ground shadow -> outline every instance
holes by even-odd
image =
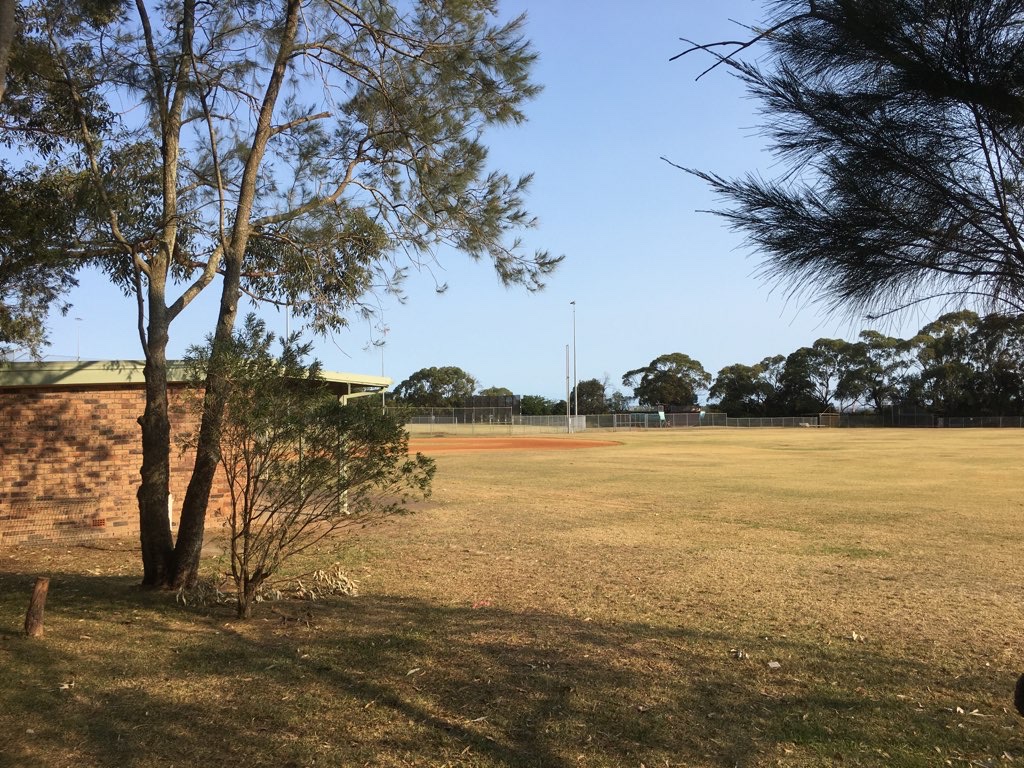
[[[14,765],[59,765],[63,756],[82,765],[150,766],[167,764],[330,765],[471,765],[566,768],[581,765],[771,765],[791,748],[816,756],[817,764],[908,765],[934,763],[934,745],[964,718],[899,696],[898,691],[933,690],[939,699],[990,686],[990,680],[965,676],[953,680],[913,659],[894,659],[858,643],[824,648],[793,641],[719,635],[687,628],[601,622],[538,611],[508,611],[486,605],[442,605],[418,599],[372,596],[313,604],[260,605],[261,617],[246,624],[235,623],[229,606],[180,608],[169,595],[138,592],[127,578],[54,573],[50,636],[40,643],[23,640],[10,625],[0,632],[0,657],[19,682],[0,694],[0,752]],[[20,574],[0,574],[0,604],[8,615],[19,608],[10,593],[26,594],[31,580]],[[983,753],[993,734],[970,723],[956,736],[965,753]],[[118,637],[115,650],[76,628],[98,626],[102,618]],[[768,667],[769,653],[788,660],[780,670]]]

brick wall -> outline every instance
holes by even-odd
[[[67,541],[93,537],[137,535],[139,528],[136,494],[140,479],[141,453],[141,429],[137,420],[144,410],[144,391],[139,385],[115,385],[96,387],[0,388],[0,546],[23,541]],[[175,527],[191,470],[193,455],[181,453],[176,437],[184,431],[188,417],[182,405],[184,388],[174,387],[170,390],[172,427],[171,486]],[[220,515],[226,513],[226,488],[223,476],[219,472],[210,501],[209,514]]]

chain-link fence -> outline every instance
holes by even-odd
[[[887,409],[880,413],[865,413],[843,414],[841,418],[841,426],[846,427],[956,428],[1024,428],[1024,416],[943,416],[927,412],[916,411],[904,412]]]
[[[1006,417],[988,416],[986,417],[947,417],[937,419],[936,426],[952,428],[1019,428],[1024,427],[1024,417]]]
[[[563,415],[539,416],[523,416],[515,414],[512,407],[488,407],[446,408],[419,408],[403,409],[409,434],[416,435],[501,435],[580,432],[587,428],[586,416],[570,417]]]
[[[880,413],[845,413],[840,416],[840,426],[845,427],[888,427],[911,428],[931,428],[937,426],[937,418],[933,413],[924,411],[900,411],[893,408],[886,408]]]
[[[463,408],[404,408],[400,411],[405,417],[408,431],[413,434],[509,434],[513,417],[513,408],[506,406],[486,406]]]
[[[643,429],[721,427],[741,427],[745,428],[766,427],[799,427],[838,426],[838,418],[836,414],[817,414],[793,417],[733,418],[724,413],[706,411],[705,412],[671,413],[650,413],[638,412],[618,414],[590,415],[586,417],[587,427],[591,429]]]
[[[509,406],[487,406],[458,408],[454,407],[440,408],[403,408],[400,412],[406,415],[409,424],[439,424],[444,425],[467,424],[511,424],[513,415],[513,408]]]
[[[965,428],[1024,428],[1024,417],[943,417],[920,411],[902,412],[891,409],[879,414],[871,413],[840,414],[828,413],[781,417],[730,417],[724,413],[710,411],[681,413],[635,412],[578,416],[569,418],[564,415],[536,416],[516,415],[512,407],[492,407],[403,409],[410,435],[498,435],[574,433],[590,430],[636,430],[715,427],[720,428],[880,427]]]

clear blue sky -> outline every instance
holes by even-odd
[[[756,107],[724,70],[694,81],[710,60],[699,56],[668,62],[684,46],[679,37],[708,41],[743,35],[731,19],[752,23],[762,15],[762,4],[752,0],[643,0],[627,8],[618,2],[504,1],[502,15],[528,14],[528,33],[541,57],[535,75],[546,90],[528,107],[529,123],[490,135],[493,165],[514,174],[536,173],[528,204],[540,223],[523,237],[528,250],[545,249],[567,257],[542,294],[502,288],[490,267],[455,253],[443,253],[434,274],[410,274],[407,304],[384,303],[382,319],[388,330],[383,350],[383,372],[398,382],[423,366],[461,366],[485,386],[505,386],[518,393],[564,398],[566,346],[572,339],[571,301],[576,300],[578,378],[608,378],[619,386],[622,374],[664,353],[683,352],[700,361],[711,374],[732,363],[754,363],[771,354],[786,354],[823,336],[852,338],[869,323],[858,318],[825,316],[805,301],[791,300],[756,277],[758,260],[718,218],[698,211],[715,205],[705,185],[658,158],[734,176],[751,170],[773,175],[773,159],[762,151]],[[68,316],[51,320],[51,357],[75,358],[79,350],[83,359],[140,358],[133,303],[95,275],[84,275]],[[349,331],[317,342],[317,355],[329,370],[380,374],[382,353],[368,343],[379,335],[356,316]],[[212,330],[217,292],[211,289],[173,324],[170,354],[176,357]],[[910,317],[881,331],[908,336],[931,318]],[[271,325],[284,332],[283,316],[270,314]],[[450,285],[444,294],[434,292],[437,281]]]

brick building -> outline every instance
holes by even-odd
[[[141,429],[137,420],[144,410],[143,363],[136,361],[82,361],[78,362],[0,363],[0,546],[25,541],[60,541],[105,536],[138,535],[137,495],[141,462]],[[178,449],[177,437],[190,427],[183,399],[186,390],[183,366],[169,365],[169,393],[172,427],[170,519],[175,526],[194,458]],[[379,393],[391,384],[390,378],[355,374],[325,372],[323,376],[342,399]],[[225,513],[226,487],[220,474],[210,500],[210,515]]]

